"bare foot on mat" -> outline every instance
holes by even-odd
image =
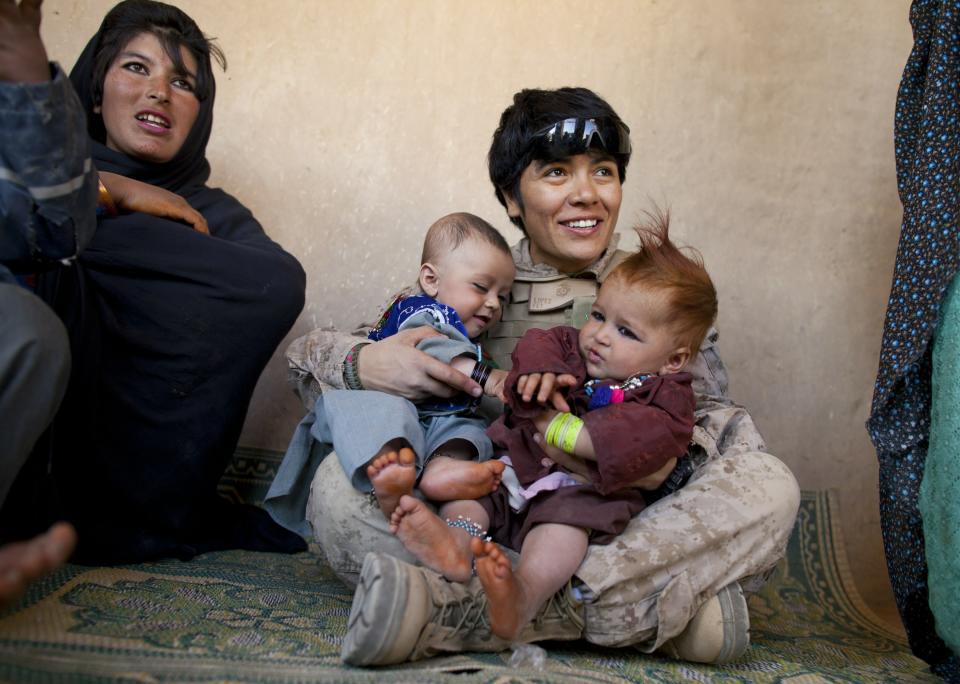
[[[77,539],[75,530],[69,523],[61,522],[52,526],[47,532],[25,541],[11,543],[0,547],[0,608],[5,608],[13,604],[27,589],[31,583],[66,562],[75,547]]]

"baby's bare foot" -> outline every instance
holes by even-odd
[[[490,460],[482,462],[457,460],[445,457],[438,457],[431,460],[425,469],[420,482],[420,489],[427,498],[436,501],[451,501],[463,499],[476,499],[496,491],[500,485],[505,464],[497,460]]]
[[[491,629],[497,636],[510,640],[515,638],[523,626],[523,617],[525,597],[522,587],[513,572],[510,560],[495,543],[477,538],[471,538],[471,550],[475,558],[476,572],[483,586],[488,599],[488,607]]]
[[[412,493],[416,478],[415,457],[414,452],[408,447],[401,447],[399,451],[389,450],[381,453],[371,461],[367,468],[367,474],[372,484],[379,505],[385,517],[389,519],[396,508],[400,498],[404,495]]]
[[[466,541],[465,534],[450,527],[421,501],[411,496],[402,496],[391,517],[390,528],[397,536],[408,550],[423,564],[439,572],[452,581],[465,582],[470,579],[472,572],[472,559]]]

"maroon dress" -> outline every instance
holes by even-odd
[[[671,459],[684,457],[693,431],[695,399],[689,372],[648,377],[639,387],[626,390],[623,401],[588,410],[590,398],[583,384],[589,380],[578,346],[578,329],[563,326],[546,330],[530,329],[519,341],[512,355],[512,369],[507,380],[507,410],[488,430],[488,435],[501,452],[510,458],[521,485],[526,487],[562,467],[552,462],[533,438],[537,431],[532,419],[542,412],[543,407],[535,402],[524,402],[515,390],[519,376],[546,372],[574,375],[578,385],[568,393],[567,400],[573,414],[583,419],[598,459],[588,463],[590,484],[573,485],[538,493],[521,513],[510,509],[506,487],[480,500],[490,517],[490,534],[494,541],[517,550],[532,526],[544,523],[560,523],[588,529],[593,544],[610,543],[646,505],[643,491],[627,485],[662,468]]]

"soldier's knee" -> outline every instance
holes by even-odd
[[[755,485],[762,494],[756,504],[762,509],[756,512],[782,529],[792,529],[800,503],[800,489],[796,478],[787,466],[777,458],[767,453],[756,451],[740,455],[745,464],[749,468]]]

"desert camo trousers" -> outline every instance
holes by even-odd
[[[795,478],[780,460],[762,451],[733,449],[715,455],[701,465],[682,489],[654,503],[631,521],[623,534],[607,546],[591,546],[574,580],[584,596],[585,626],[583,639],[604,646],[635,646],[648,653],[682,631],[701,604],[731,582],[739,580],[746,591],[756,590],[783,556],[799,505],[799,491]],[[355,585],[366,552],[387,552],[413,564],[417,562],[389,531],[386,520],[371,497],[354,490],[335,457],[323,460],[313,478],[306,516],[334,571],[351,586]]]

